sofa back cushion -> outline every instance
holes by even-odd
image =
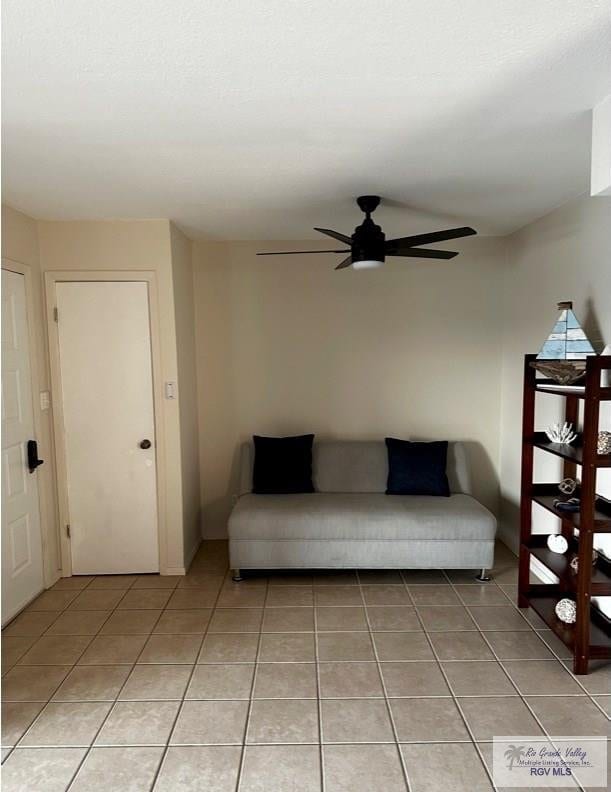
[[[384,440],[376,441],[315,441],[313,447],[313,480],[315,490],[319,492],[364,493],[386,493],[388,470],[388,455]],[[457,441],[450,441],[448,445],[447,472],[451,493],[471,494],[471,484],[464,445]],[[254,452],[252,441],[247,441],[241,447],[239,495],[252,492]]]
[[[374,441],[322,441],[315,444],[313,450],[313,478],[316,491],[320,492],[353,493],[376,493],[385,492],[388,469],[387,453],[384,442]]]

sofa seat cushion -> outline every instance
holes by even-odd
[[[233,510],[229,522],[229,535],[231,540],[313,540],[317,539],[350,540],[472,540],[494,541],[496,526],[495,517],[471,496],[456,493],[447,498],[429,496],[395,496],[376,493],[313,493],[286,495],[242,495]]]

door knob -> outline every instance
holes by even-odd
[[[151,448],[151,441],[147,439],[143,439],[139,444],[140,448],[145,450]]]

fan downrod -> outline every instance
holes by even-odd
[[[359,196],[356,200],[359,207],[368,217],[379,205],[381,200],[380,196],[372,195],[366,195],[364,196]]]

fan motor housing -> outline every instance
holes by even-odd
[[[361,225],[357,227],[352,235],[352,257],[353,261],[385,261],[385,235],[380,226],[376,225],[368,216]]]

